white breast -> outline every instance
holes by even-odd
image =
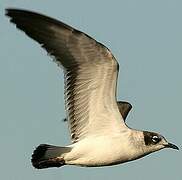
[[[131,154],[133,154],[133,149],[130,142],[129,141],[129,137],[131,133],[130,130],[125,130],[127,131],[118,134],[101,136],[97,137],[94,137],[94,136],[86,138],[79,142],[72,145],[73,146],[73,150],[64,157],[65,160],[67,164],[77,165],[84,166],[101,166],[121,163],[127,161],[130,157],[131,159]]]

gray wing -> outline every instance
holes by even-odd
[[[122,101],[118,101],[117,104],[122,117],[123,117],[124,121],[125,121],[127,116],[129,112],[132,108],[132,105],[128,102]],[[65,122],[68,120],[65,118],[62,120]]]
[[[70,131],[71,133],[72,142],[75,142],[87,136],[98,133],[108,133],[116,131],[120,131],[120,127],[126,127],[124,121],[121,125],[121,120],[122,118],[119,112],[116,101],[116,89],[118,70],[118,64],[117,62],[109,50],[103,45],[87,35],[59,21],[40,14],[24,10],[11,9],[7,9],[6,15],[10,17],[10,21],[16,25],[16,27],[24,31],[29,36],[41,44],[42,47],[46,49],[49,54],[55,57],[55,62],[63,68],[65,79],[65,102]]]

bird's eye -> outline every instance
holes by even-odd
[[[155,135],[155,136],[152,137],[152,141],[156,144],[157,143],[161,140],[161,138]]]

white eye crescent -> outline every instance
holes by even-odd
[[[161,139],[161,138],[155,135],[152,137],[152,141],[155,143],[158,143]]]

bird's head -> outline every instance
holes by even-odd
[[[157,133],[145,131],[143,131],[143,134],[145,146],[144,152],[145,150],[146,154],[156,151],[157,151],[164,148],[170,148],[178,150],[180,149],[175,145],[171,143],[170,143],[161,135]]]

